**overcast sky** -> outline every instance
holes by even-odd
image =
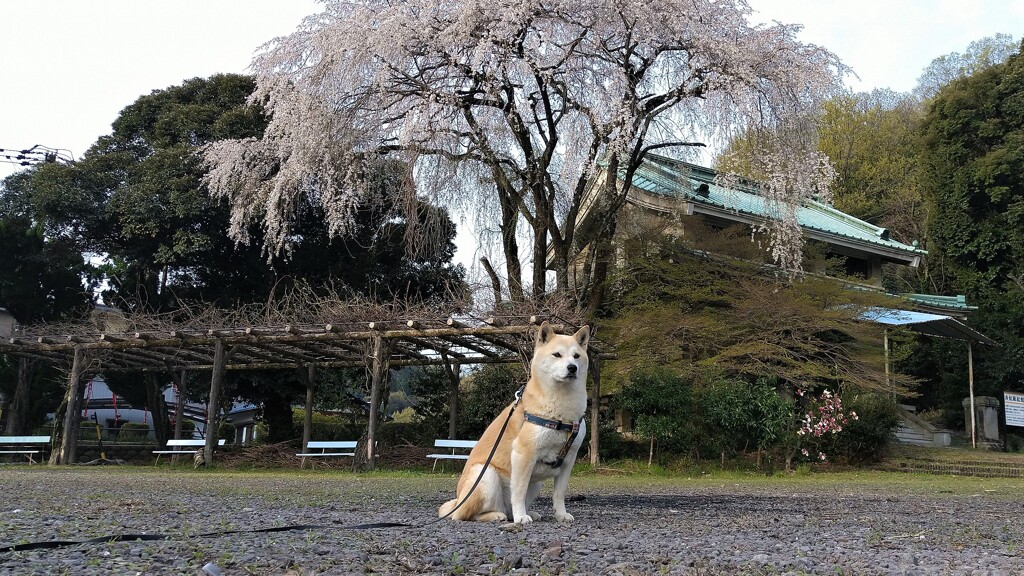
[[[23,149],[38,144],[67,151],[77,159],[100,136],[107,133],[120,110],[145,93],[177,84],[188,78],[209,76],[219,72],[245,72],[255,50],[264,42],[294,30],[303,17],[320,9],[315,0],[188,0],[162,1],[116,0],[49,0],[45,3],[0,1],[0,149]],[[1019,39],[1024,33],[1024,0],[749,0],[759,19],[804,24],[801,40],[830,48],[860,76],[849,84],[858,91],[886,87],[899,91],[912,90],[920,73],[935,57],[963,50],[972,41],[1001,32]],[[15,165],[0,162],[0,179],[18,169]]]
[[[225,72],[245,72],[255,50],[266,41],[294,30],[304,16],[320,10],[315,0],[49,0],[42,2],[0,0],[0,148],[18,150],[38,144],[65,151],[77,159],[100,136],[106,134],[120,110],[144,94],[181,83],[185,79]],[[936,57],[965,50],[969,42],[1003,32],[1019,40],[1024,33],[1024,0],[749,0],[758,20],[804,24],[801,40],[829,48],[859,75],[848,82],[856,91],[882,88],[909,92],[923,69]],[[0,179],[19,169],[16,165],[0,162]]]
[[[320,9],[315,0],[49,0],[43,3],[0,0],[0,149],[24,149],[36,144],[67,150],[77,159],[100,135],[107,134],[119,111],[144,93],[178,84],[188,78],[209,76],[219,72],[245,72],[255,50],[265,41],[293,31],[303,17]],[[922,69],[936,57],[964,49],[972,41],[1001,32],[1019,39],[1024,33],[1024,0],[749,0],[760,19],[804,24],[801,40],[830,48],[861,77],[849,82],[857,91],[886,87],[903,92],[913,88]],[[0,162],[0,179],[18,169],[15,165]]]

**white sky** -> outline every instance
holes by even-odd
[[[77,159],[100,136],[108,133],[119,111],[142,95],[180,83],[185,79],[223,72],[245,72],[255,50],[265,41],[292,32],[304,16],[320,10],[315,0],[50,0],[43,2],[0,0],[0,149],[25,149],[37,144],[68,151]],[[861,77],[848,82],[857,91],[883,87],[905,92],[913,88],[922,70],[936,57],[965,50],[969,42],[998,33],[1010,34],[1018,41],[1024,33],[1024,0],[749,0],[758,20],[804,24],[801,40],[829,48]],[[19,169],[16,165],[0,162],[0,179]]]
[[[822,46],[833,52],[860,77],[848,79],[848,85],[856,91],[869,91],[876,88],[888,88],[900,92],[907,92],[914,88],[921,73],[935,58],[954,52],[963,53],[971,42],[1000,33],[1010,34],[1018,43],[1024,33],[1024,0],[747,0],[761,20],[803,24],[804,28],[799,37],[802,41]]]

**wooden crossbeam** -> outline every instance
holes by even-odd
[[[74,349],[108,354],[101,360],[105,369],[150,371],[159,369],[208,370],[212,365],[214,343],[218,340],[228,347],[226,369],[250,369],[291,368],[299,365],[331,367],[361,366],[365,364],[368,344],[374,336],[392,343],[391,364],[396,366],[442,364],[442,360],[433,356],[435,352],[464,364],[518,361],[520,347],[508,336],[523,337],[542,320],[532,315],[527,322],[512,324],[508,318],[490,318],[488,324],[473,326],[452,318],[442,321],[409,320],[383,323],[303,324],[240,328],[111,333],[11,337],[0,343],[0,352],[52,362],[70,362]],[[592,357],[614,358],[614,354],[596,342],[592,342]],[[555,324],[556,331],[565,328]]]

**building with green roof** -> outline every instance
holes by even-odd
[[[716,183],[717,172],[711,169],[651,154],[634,176],[630,199],[634,204],[657,209],[658,204],[682,204],[683,213],[687,215],[699,214],[713,225],[720,227],[736,224],[759,225],[771,218],[771,208],[754,183],[746,182],[734,188],[724,188]],[[927,252],[913,245],[900,242],[892,238],[890,231],[856,218],[821,202],[809,201],[796,209],[796,217],[807,239],[819,241],[827,245],[830,253],[844,256],[853,261],[846,266],[853,275],[862,276],[869,284],[881,286],[881,263],[890,262],[916,267]]]
[[[718,183],[718,173],[712,169],[655,154],[648,154],[644,162],[635,172],[627,198],[626,213],[635,219],[637,214],[660,220],[668,233],[686,237],[689,217],[694,217],[705,226],[718,230],[738,225],[753,226],[764,225],[772,216],[771,207],[759,190],[758,183],[743,180],[737,186],[726,188]],[[894,238],[889,230],[849,215],[823,202],[809,201],[796,208],[795,216],[804,233],[805,239],[823,249],[826,257],[841,261],[845,278],[854,278],[859,287],[882,290],[882,264],[887,263],[917,267],[927,252],[917,246],[916,240],[908,244]],[[964,296],[940,296],[924,294],[902,294],[914,308],[927,312],[941,313],[962,317],[975,308],[967,305]],[[805,261],[805,271],[814,274],[829,274],[823,261]],[[588,203],[584,202],[581,226],[588,226]],[[602,174],[590,189],[596,191],[602,188],[598,183],[607,175]],[[617,176],[624,179],[624,171]]]

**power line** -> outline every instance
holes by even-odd
[[[75,161],[73,154],[69,150],[52,148],[42,145],[37,144],[30,148],[21,150],[4,148],[0,147],[0,162],[15,164],[21,166],[29,166],[38,164],[59,162],[64,163],[71,163]]]

